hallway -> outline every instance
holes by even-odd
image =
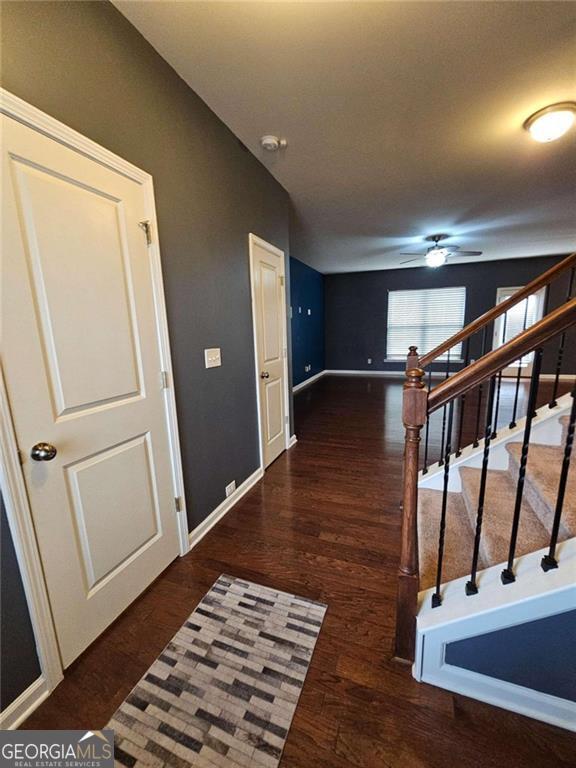
[[[99,728],[103,725],[222,572],[328,603],[328,610],[281,763],[284,768],[470,768],[503,766],[572,766],[576,743],[574,736],[540,723],[413,681],[407,668],[389,661],[393,642],[403,441],[400,419],[401,382],[379,377],[325,377],[295,396],[296,446],[271,465],[265,476],[185,558],[176,560],[148,590],[68,669],[65,681],[26,723],[25,728]]]

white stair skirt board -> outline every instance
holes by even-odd
[[[46,699],[50,692],[46,679],[41,675],[9,705],[0,714],[0,730],[11,730],[15,729]]]
[[[294,394],[318,380],[326,374],[326,370],[324,370],[310,377],[296,385],[292,387],[293,395]]]
[[[259,468],[251,475],[228,497],[217,507],[195,528],[189,534],[189,538],[190,550],[199,543],[199,542],[211,529],[264,475],[263,469]]]
[[[561,417],[569,414],[572,402],[572,394],[568,393],[557,399],[557,406],[551,409],[547,404],[540,407],[532,422],[531,443],[560,446],[562,442],[562,430]],[[500,427],[496,438],[492,439],[490,444],[489,469],[504,470],[508,469],[509,454],[505,446],[511,442],[522,442],[525,423],[525,417],[517,420],[516,428],[510,429],[506,426]],[[453,454],[450,459],[449,492],[461,492],[462,488],[459,471],[459,467],[470,467],[481,468],[484,445],[483,438],[475,449],[472,445],[465,447],[457,459]],[[427,473],[419,472],[419,488],[442,490],[444,467],[436,463],[429,466]]]
[[[565,612],[576,605],[576,585],[573,580],[576,569],[576,538],[557,545],[557,556],[559,567],[546,573],[539,566],[546,549],[518,558],[515,562],[516,581],[506,585],[501,584],[500,576],[504,563],[479,572],[477,577],[479,592],[472,596],[465,596],[466,577],[449,582],[442,587],[442,606],[431,608],[432,589],[420,593],[417,623],[416,652],[413,675],[418,680],[576,732],[576,703],[444,663],[446,644]]]

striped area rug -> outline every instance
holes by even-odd
[[[116,766],[161,766],[213,768],[273,768],[278,765],[326,610],[326,605],[228,576],[222,575],[116,712],[107,727],[115,730]]]

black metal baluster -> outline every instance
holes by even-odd
[[[566,339],[566,332],[563,332],[560,338],[557,357],[555,376],[551,400],[549,404],[549,408],[554,408],[557,404],[557,398],[559,383],[563,361]],[[571,270],[568,289],[566,299],[567,302],[571,299],[574,283],[576,269],[574,266]]]
[[[470,580],[466,583],[465,591],[467,595],[477,594],[478,590],[476,582],[483,517],[489,459],[490,444],[492,436],[492,418],[496,378],[492,377],[489,387],[487,412],[486,413],[486,418],[484,444],[480,485],[477,511],[474,546]]]
[[[478,388],[478,400],[476,417],[475,436],[473,447],[478,447],[479,443],[481,412],[483,392],[483,385],[481,382]],[[487,327],[486,325],[483,330],[481,348],[482,346],[482,356],[486,353]]]
[[[459,425],[457,443],[457,449],[455,455],[456,459],[460,456],[462,452],[461,448],[462,444],[464,421],[466,398],[466,394],[462,394],[460,401]],[[470,337],[468,337],[466,341],[464,360],[464,368],[468,367],[469,363],[469,357]]]
[[[491,439],[494,439],[497,435],[500,400],[502,377],[503,372],[501,370],[498,374],[497,392],[496,396],[495,415],[493,421],[493,427],[491,435]],[[506,339],[507,313],[504,313],[503,322],[503,343],[505,343]]]
[[[502,571],[501,580],[504,585],[515,581],[513,569],[522,502],[532,423],[537,397],[541,367],[543,350],[540,348],[534,352],[534,360],[530,386],[525,428],[524,431],[516,495],[507,567]]]
[[[508,428],[512,429],[516,427],[516,421],[519,391],[522,367],[522,356],[518,361],[518,368],[516,378],[516,385],[513,409],[512,418]],[[527,322],[528,303],[528,299],[525,299],[525,308],[523,324],[523,328],[525,331]]]
[[[428,456],[429,440],[430,418],[429,414],[426,420],[425,433],[424,463],[423,474],[426,474],[428,471]],[[431,392],[431,380],[432,372],[430,368],[428,372],[428,391]]]
[[[576,381],[572,391],[572,404],[565,447],[557,497],[549,550],[548,554],[543,557],[541,563],[542,570],[546,571],[557,568],[558,564],[555,555],[562,511],[565,495],[575,430],[576,420]]]
[[[446,436],[446,426],[447,404],[443,407],[442,430],[441,437],[441,441],[440,458],[438,463],[441,467],[443,464],[444,448]],[[450,350],[448,350],[447,355],[447,364],[445,376],[445,381],[449,376],[450,354]]]
[[[454,406],[454,401],[451,401],[448,406],[449,411],[448,420],[448,429],[444,459],[443,490],[438,549],[437,570],[436,583],[435,592],[432,597],[432,607],[435,608],[441,605],[441,597],[440,592],[445,538],[446,520],[450,463],[451,447],[451,440]]]

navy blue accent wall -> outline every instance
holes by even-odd
[[[325,369],[324,275],[295,258],[290,258],[290,299],[292,310],[292,382],[295,386]],[[312,367],[306,372],[307,365]]]
[[[386,352],[388,290],[436,288],[452,286],[466,286],[465,324],[469,323],[495,305],[497,288],[525,285],[562,258],[553,256],[464,264],[448,265],[438,269],[418,268],[325,275],[326,326],[326,368],[334,370],[376,370],[403,371],[404,362],[385,362]],[[551,310],[565,301],[568,279],[567,273],[552,285],[549,306]],[[576,344],[568,343],[566,349],[564,372],[571,373],[576,372]],[[544,349],[543,373],[554,373],[557,347]],[[476,334],[471,347],[471,358],[480,356],[480,334]],[[369,357],[373,360],[371,366],[366,362]]]
[[[0,495],[1,526],[0,531],[0,619],[1,672],[0,679],[0,709],[4,710],[33,682],[39,677],[41,672],[36,649],[35,641],[18,563],[7,519],[3,499]]]
[[[501,680],[576,702],[576,610],[571,610],[563,613],[448,644],[446,648],[446,663]]]

